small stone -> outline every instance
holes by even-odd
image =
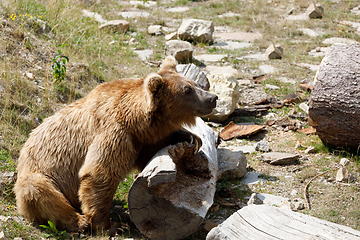
[[[14,238],[14,240],[22,240],[22,238],[21,237],[18,237]]]
[[[34,80],[35,79],[35,75],[29,72],[26,72],[24,75],[30,80]]]
[[[305,151],[306,154],[316,153],[316,149],[312,146],[309,146]]]
[[[119,32],[124,33],[128,31],[129,29],[129,22],[125,20],[113,20],[102,24],[99,27],[99,29],[103,29],[104,28],[113,30],[115,32]]]
[[[157,36],[162,34],[162,26],[160,25],[151,25],[153,26],[149,26],[148,29],[148,33],[151,35],[155,35]]]
[[[88,11],[89,10],[82,10],[83,16],[91,18],[93,18],[97,21],[102,24],[107,22],[106,20],[102,18],[102,16],[97,13]]]
[[[350,162],[347,158],[342,158],[340,161],[340,165],[344,166],[343,167],[347,166]]]
[[[301,102],[303,103],[300,103],[299,108],[305,112],[307,114],[308,114],[309,108],[309,107],[305,102]]]
[[[265,89],[273,90],[277,90],[281,88],[279,87],[274,85],[268,84],[266,84],[265,87]]]
[[[248,202],[247,201],[247,205],[256,204],[256,205],[263,204],[263,200],[262,200],[258,197],[257,193],[252,193],[252,194]]]
[[[298,195],[298,191],[294,189],[294,190],[291,191],[290,195],[294,197],[297,195]]]
[[[8,184],[12,183],[16,180],[16,176],[15,172],[6,172],[0,175],[0,184]]]
[[[134,52],[139,56],[142,61],[145,61],[150,58],[153,53],[153,50],[151,49],[147,49],[143,50],[135,50]]]
[[[295,198],[295,199],[292,200],[290,204],[291,210],[296,211],[301,210],[305,208],[305,204],[304,200]]]
[[[299,149],[303,147],[302,146],[299,142],[295,145],[295,149]]]
[[[4,233],[2,230],[0,233],[0,240],[7,240],[7,238],[6,238]]]
[[[268,142],[264,140],[262,140],[256,144],[255,148],[257,151],[268,152],[270,151],[270,146]]]
[[[136,18],[143,17],[145,18],[150,16],[150,13],[145,11],[130,11],[126,12],[121,12],[117,14],[120,15],[124,18]]]
[[[265,153],[261,155],[262,158],[264,162],[265,162],[276,165],[282,165],[293,164],[298,160],[299,156],[294,154],[277,152],[271,152],[269,153]]]
[[[180,63],[184,62],[188,62],[192,60],[193,51],[193,47],[192,46],[189,42],[178,40],[169,40],[171,41],[167,41],[165,45],[165,55],[168,56],[170,55],[174,57]]]
[[[217,154],[219,165],[218,167],[221,174],[221,177],[229,179],[237,179],[243,177],[247,174],[247,170],[246,168],[247,164],[247,160],[245,155],[242,151],[238,151],[235,149],[225,148],[219,147],[217,150]]]
[[[179,37],[178,36],[177,32],[172,32],[174,33],[167,34],[165,37],[165,39],[166,41],[175,40]]]
[[[347,168],[343,167],[341,167],[337,172],[335,181],[338,182],[348,182],[349,180],[349,172]]]
[[[138,44],[137,40],[135,39],[137,38],[131,38],[128,43],[130,46]]]
[[[281,59],[283,55],[283,52],[282,47],[278,46],[277,47],[273,44],[272,44],[266,49],[265,54],[269,59]]]
[[[322,18],[324,14],[324,8],[319,4],[312,4],[307,8],[306,13],[306,15],[311,19],[318,18]]]

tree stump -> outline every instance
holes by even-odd
[[[331,47],[331,51],[325,56],[315,77],[315,84],[311,96],[309,108],[309,124],[313,126],[323,143],[341,147],[357,149],[360,144],[360,52],[360,45],[354,44],[350,45],[336,44]]]
[[[145,168],[138,176],[129,190],[128,199],[129,210],[131,219],[143,235],[153,240],[160,239],[164,240],[169,239],[181,239],[195,232],[202,222],[208,210],[212,205],[215,192],[218,168],[217,154],[215,144],[217,137],[213,130],[209,127],[198,117],[196,126],[188,129],[190,131],[200,137],[203,145],[198,153],[194,155],[195,145],[184,142],[168,146],[159,151],[152,159]]]

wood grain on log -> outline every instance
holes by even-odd
[[[212,229],[208,234],[206,240],[220,240],[224,239],[231,240],[236,240],[240,239],[245,240],[276,240],[280,239],[287,240],[321,239],[332,240],[355,240],[360,239],[360,232],[348,227],[333,223],[293,211],[276,207],[264,205],[250,205],[239,210],[228,218],[228,219],[217,227]]]
[[[360,144],[360,52],[360,45],[355,44],[351,45],[344,45],[336,44],[331,47],[331,50],[322,61],[316,76],[314,88],[311,94],[309,109],[309,124],[316,128],[316,131],[320,138],[325,144],[329,144],[337,146],[357,149]]]
[[[199,117],[196,125],[197,126],[187,129],[201,138],[203,144],[198,153],[194,156],[195,145],[184,142],[175,145],[171,145],[159,151],[139,175],[130,189],[128,197],[128,203],[131,220],[133,221],[142,234],[151,239],[181,239],[193,233],[197,230],[211,205],[213,204],[213,200],[216,188],[216,182],[218,166],[217,154],[215,144],[217,137],[211,128],[207,126]]]

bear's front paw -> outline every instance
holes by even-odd
[[[176,143],[186,142],[191,145],[194,145],[194,152],[192,153],[196,154],[198,153],[202,145],[202,141],[201,138],[194,134],[188,131],[184,130],[180,130],[176,135]]]

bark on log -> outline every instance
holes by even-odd
[[[314,127],[321,140],[325,143],[340,147],[352,148],[357,149],[360,144],[360,52],[360,45],[355,44],[351,45],[344,45],[336,44],[331,47],[331,50],[322,61],[318,71],[315,77],[315,85],[311,95],[309,110],[309,123]]]
[[[197,230],[211,205],[213,204],[213,200],[216,188],[216,182],[218,166],[217,154],[215,144],[217,137],[213,130],[209,127],[198,117],[196,126],[189,129],[188,130],[200,137],[202,141],[202,146],[197,154],[194,155],[195,146],[185,142],[169,146],[159,151],[152,159],[142,172],[140,173],[130,189],[128,196],[128,204],[131,219],[143,235],[153,240],[160,239],[164,240],[169,239],[181,239],[193,233]]]
[[[352,240],[360,239],[360,232],[348,227],[323,220],[300,213],[276,207],[264,205],[250,205],[239,210],[228,218],[228,219],[217,227],[213,228],[207,235],[206,240],[221,240],[225,239],[230,240],[236,240],[240,239],[247,240],[268,240],[289,239],[293,240],[314,239],[339,240],[341,239]]]

